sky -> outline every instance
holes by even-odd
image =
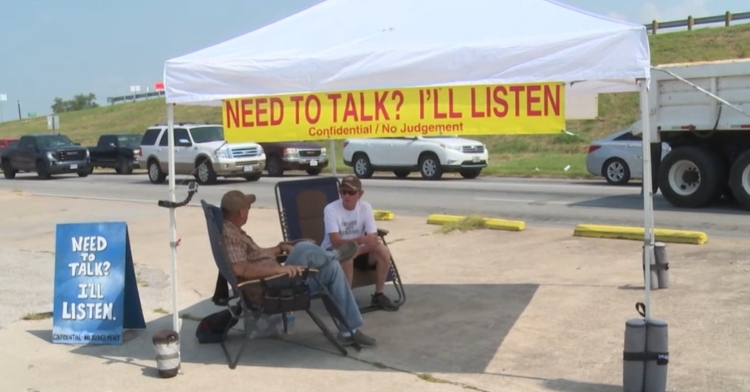
[[[24,0],[0,2],[0,96],[6,95],[8,100],[0,103],[2,121],[18,120],[18,101],[23,119],[30,113],[43,116],[51,113],[51,106],[55,97],[70,99],[77,94],[95,93],[99,105],[107,105],[106,97],[127,95],[131,86],[140,85],[142,93],[162,79],[164,62],[168,59],[195,51],[249,32],[312,6],[321,0],[131,0],[125,1],[103,0]],[[686,19],[688,15],[699,17],[750,11],[750,4],[743,0],[558,0],[564,3],[592,12],[636,23],[649,23],[653,20],[666,21]]]

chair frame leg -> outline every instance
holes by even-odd
[[[229,323],[223,332],[220,344],[227,360],[228,365],[230,369],[235,369],[241,356],[251,339],[252,328],[248,324],[254,325],[258,315],[253,313],[252,311],[243,306],[237,313],[231,306],[228,307],[234,318],[243,320],[243,341],[234,358],[230,354],[226,342],[228,333],[231,328],[232,323]]]
[[[347,356],[348,352],[336,339],[331,332],[320,319],[315,313],[308,309],[307,311],[308,315],[312,318],[316,325],[320,328],[327,339],[340,351],[342,355]]]

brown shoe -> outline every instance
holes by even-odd
[[[346,261],[354,258],[358,250],[358,245],[353,241],[346,241],[334,250],[338,255],[338,261]]]
[[[344,346],[350,346],[355,344],[355,340],[361,347],[366,348],[375,347],[377,344],[377,340],[365,334],[361,330],[357,329],[352,336],[343,337],[340,333],[337,338],[340,343]]]

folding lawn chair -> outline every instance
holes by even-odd
[[[348,354],[347,350],[338,342],[331,332],[316,314],[310,310],[310,301],[316,299],[321,299],[326,309],[336,324],[343,323],[352,334],[352,330],[344,318],[340,308],[336,305],[327,289],[318,281],[322,292],[311,294],[305,279],[309,277],[317,281],[317,270],[308,268],[301,277],[290,278],[285,275],[280,275],[239,283],[225,255],[221,233],[223,221],[221,209],[202,200],[201,204],[204,211],[213,257],[219,272],[213,302],[218,305],[225,306],[231,315],[231,319],[221,335],[220,343],[231,369],[235,368],[239,359],[249,340],[253,339],[252,333],[262,315],[281,315],[285,333],[287,329],[285,313],[295,311],[304,311],[310,316],[330,342],[344,355]],[[235,357],[231,357],[225,343],[227,333],[240,319],[243,321],[244,339]],[[255,306],[249,302],[242,292],[254,286],[263,288],[265,293],[261,306]],[[227,284],[231,285],[232,296],[227,289]],[[360,350],[361,346],[355,343],[355,349]]]
[[[282,233],[285,242],[304,238],[314,240],[319,246],[322,242],[325,234],[324,219],[324,209],[327,204],[339,198],[338,188],[339,180],[334,177],[317,177],[312,179],[292,180],[278,182],[275,187],[276,199]],[[406,297],[401,278],[399,274],[393,257],[391,257],[391,267],[386,280],[388,282],[393,282],[398,295],[393,304],[400,306],[405,302]],[[354,268],[352,284],[352,289],[375,284],[376,280],[376,271],[364,271]],[[382,229],[378,229],[378,235],[387,247],[385,237],[389,231]],[[371,305],[359,309],[363,313],[380,309]]]

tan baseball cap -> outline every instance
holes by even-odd
[[[224,194],[221,200],[221,209],[230,212],[236,212],[242,210],[240,209],[249,208],[256,200],[256,196],[253,194],[245,194],[238,190],[232,190]]]
[[[359,191],[362,189],[362,185],[360,179],[353,175],[348,175],[343,177],[340,183],[339,189],[345,189],[353,191]]]

